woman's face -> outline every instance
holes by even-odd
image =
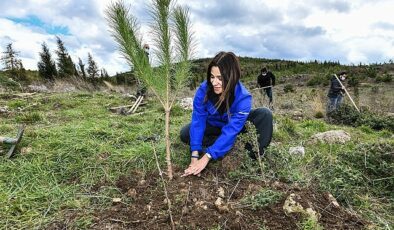
[[[221,94],[223,92],[222,81],[222,77],[219,68],[217,66],[213,66],[211,69],[211,73],[210,80],[214,90],[215,94]]]

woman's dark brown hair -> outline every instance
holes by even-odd
[[[225,52],[221,51],[212,60],[209,65],[207,71],[207,78],[208,90],[206,95],[205,100],[210,100],[215,103],[215,107],[222,113],[228,111],[234,99],[234,95],[235,87],[239,80],[241,75],[241,73],[239,61],[235,54],[231,52]],[[211,78],[211,70],[214,66],[218,67],[220,71],[222,78],[222,84],[223,90],[220,95],[215,94],[210,78]]]

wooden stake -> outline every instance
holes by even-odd
[[[133,113],[136,109],[142,100],[143,98],[143,96],[139,96],[133,105],[130,109],[131,110],[127,111],[127,114]]]
[[[252,91],[255,90],[261,89],[270,88],[274,86],[265,86],[267,87],[263,87],[252,89]]]
[[[140,105],[144,97],[145,96],[140,96],[141,99],[140,99],[135,107],[132,112],[132,113],[136,113],[135,112]]]

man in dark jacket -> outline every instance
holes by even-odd
[[[137,97],[141,96],[145,96],[147,89],[147,87],[144,82],[142,82],[138,77],[137,80],[137,88],[136,95]],[[143,47],[144,52],[147,58],[147,60],[150,64],[149,54],[149,51],[150,49],[148,44],[144,44]]]
[[[272,91],[272,87],[275,86],[275,78],[274,74],[270,71],[268,71],[266,67],[264,67],[261,69],[261,73],[257,78],[258,85],[262,88],[264,88],[261,90],[264,90],[266,94],[269,98],[269,102],[271,108],[272,106],[273,98]]]
[[[327,112],[331,112],[337,109],[338,109],[341,104],[343,99],[344,89],[341,84],[337,79],[336,76],[332,76],[331,80],[330,88],[327,96],[329,100],[328,101]],[[342,82],[346,79],[347,74],[345,71],[341,71],[338,75],[339,80]]]

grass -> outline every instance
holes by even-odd
[[[123,116],[110,113],[106,107],[114,105],[131,104],[119,95],[74,93],[52,95],[41,104],[42,98],[33,98],[32,103],[40,103],[37,112],[31,111],[17,112],[7,119],[1,119],[0,125],[2,133],[7,136],[15,135],[17,124],[28,123],[21,145],[22,148],[32,148],[31,152],[26,155],[20,155],[14,159],[10,160],[0,156],[0,203],[5,204],[0,206],[0,226],[7,228],[39,228],[61,216],[65,210],[74,209],[86,210],[90,206],[102,206],[113,201],[109,198],[119,194],[114,185],[93,195],[91,191],[94,185],[101,183],[114,184],[118,177],[135,168],[146,171],[154,169],[151,144],[144,140],[155,134],[161,134],[163,129],[163,120],[161,111],[155,106],[148,105],[146,109],[152,112],[142,115]],[[1,101],[1,104],[14,108],[17,103],[19,107],[28,105],[17,100]],[[159,151],[164,151],[164,143],[162,135],[157,147]],[[178,109],[174,116],[174,123],[181,123],[175,119],[184,112]],[[96,196],[93,203],[91,196]],[[174,130],[173,137],[177,136]]]
[[[134,169],[147,173],[156,169],[151,142],[156,139],[155,147],[160,159],[160,163],[165,169],[164,156],[165,149],[164,134],[164,114],[162,108],[153,99],[139,111],[144,114],[124,116],[109,112],[108,107],[130,104],[132,103],[118,94],[74,92],[75,93],[38,94],[29,99],[0,99],[0,106],[7,106],[14,112],[0,119],[0,132],[2,136],[15,136],[18,123],[28,123],[20,148],[30,150],[10,160],[0,155],[0,226],[5,229],[24,229],[47,228],[48,224],[67,219],[70,228],[88,228],[92,225],[94,210],[101,209],[111,204],[114,197],[121,197],[125,202],[129,202],[115,185],[118,178],[128,174]],[[393,198],[390,191],[392,187],[393,163],[392,157],[394,142],[392,138],[393,133],[387,130],[375,131],[366,126],[354,127],[327,124],[324,120],[311,118],[297,121],[291,119],[287,116],[278,114],[274,116],[278,127],[273,136],[274,145],[269,148],[263,161],[264,179],[284,181],[306,187],[313,185],[324,191],[329,191],[345,206],[357,211],[377,226],[382,228],[393,224]],[[190,120],[190,113],[176,105],[172,110],[171,135],[173,163],[184,168],[189,161],[187,148],[178,138],[180,128]],[[316,133],[333,129],[342,129],[351,134],[352,140],[344,145],[334,144],[311,144],[307,141]],[[256,208],[273,203],[278,196],[271,190],[264,190],[252,198],[246,198],[248,203]],[[249,166],[240,170],[240,174],[233,175],[243,177],[247,174],[260,178],[260,166],[252,162],[245,162]],[[305,146],[306,151],[304,156],[288,155],[288,148],[299,145]],[[306,229],[317,224],[306,222],[301,226]],[[27,107],[34,103],[38,104],[33,107]]]
[[[244,197],[244,199],[240,202],[244,205],[254,210],[265,207],[271,204],[274,204],[280,200],[283,195],[281,192],[276,191],[268,189],[261,189],[257,194],[249,196]]]

